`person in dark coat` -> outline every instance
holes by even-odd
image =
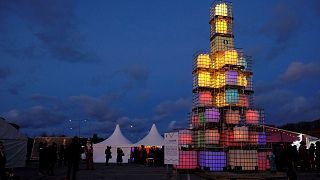
[[[46,143],[41,142],[40,141],[38,150],[39,158],[39,174],[41,175],[45,174],[45,149]]]
[[[134,147],[134,152],[133,153],[134,159],[134,163],[139,164],[140,162],[140,151],[138,147]]]
[[[306,148],[306,143],[303,141],[300,142],[299,153],[299,157],[301,165],[301,169],[304,170],[306,170],[307,169],[309,164],[308,159],[308,150]]]
[[[297,147],[295,144],[294,147],[293,145],[291,149],[292,153],[291,151],[292,157],[292,161],[294,170],[295,169],[297,169],[297,165],[298,161],[299,153],[297,149]]]
[[[107,146],[107,150],[106,148],[105,152],[106,164],[104,165],[108,166],[109,164],[109,159],[113,158],[112,157],[111,153],[112,155],[111,150],[111,146]]]
[[[315,148],[314,144],[311,144],[308,151],[309,151],[308,155],[309,153],[309,161],[310,165],[308,166],[312,169],[310,170],[314,170],[315,168]]]
[[[79,165],[81,157],[81,151],[82,153],[81,147],[79,143],[79,140],[77,136],[73,137],[71,144],[67,147],[66,151],[67,157],[67,166],[68,164],[67,175],[66,180],[70,180],[71,176],[71,170],[72,172],[72,180],[76,180],[76,174],[79,168]]]
[[[64,154],[65,156],[65,150],[64,145],[60,145],[60,147],[58,153],[59,164],[57,165],[61,166],[66,165],[64,163],[65,159]]]
[[[288,164],[288,169],[287,174],[288,180],[297,180],[297,175],[292,164]]]
[[[49,146],[47,150],[48,150],[48,169],[47,171],[48,175],[54,175],[54,169],[56,164],[57,158],[57,145],[54,141],[51,146]]]
[[[145,147],[144,146],[143,144],[141,147],[141,152],[140,150],[141,156],[141,164],[145,164],[146,162],[147,155],[147,151]]]
[[[315,157],[316,155],[315,159],[315,161],[317,172],[317,176],[320,176],[320,143],[318,140],[316,143]]]
[[[117,148],[117,165],[122,165],[123,160],[122,156],[124,156],[124,154],[121,148]]]
[[[2,141],[0,141],[0,179],[3,180],[7,180],[5,172],[6,159],[5,152],[5,148]]]
[[[89,141],[91,140],[87,141],[87,143],[85,147],[86,162],[86,166],[87,170],[92,170],[94,169],[93,164],[94,166],[93,161],[93,149],[91,141]]]

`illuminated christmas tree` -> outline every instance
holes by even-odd
[[[236,170],[266,170],[268,166],[267,156],[271,150],[266,148],[266,135],[263,128],[264,120],[263,110],[253,107],[253,97],[251,59],[244,55],[243,51],[234,47],[232,3],[224,1],[215,1],[210,10],[210,42],[211,52],[207,53],[201,52],[196,54],[193,63],[193,106],[190,119],[190,129],[179,131],[180,159],[177,169],[194,169],[199,168],[213,171]]]

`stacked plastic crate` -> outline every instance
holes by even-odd
[[[223,1],[215,1],[210,10],[210,41],[211,53],[200,52],[195,55],[193,62],[193,104],[191,113],[189,130],[184,130],[179,132],[180,140],[180,163],[177,167],[183,169],[192,169],[199,168],[211,171],[236,170],[250,171],[253,170],[264,170],[268,169],[269,164],[266,157],[271,153],[266,148],[266,135],[263,128],[264,118],[263,111],[254,107],[252,97],[253,93],[252,80],[251,59],[244,55],[243,51],[234,47],[232,6],[231,2]]]

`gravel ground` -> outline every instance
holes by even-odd
[[[167,171],[166,167],[149,167],[141,165],[131,164],[123,164],[123,166],[119,166],[112,164],[108,166],[104,166],[104,164],[95,164],[95,170],[86,170],[84,164],[82,164],[78,172],[77,176],[77,180],[125,180],[129,179],[132,180],[142,180],[146,179],[157,180],[174,179],[185,180],[220,179],[286,179],[286,173],[282,172],[279,172],[275,174],[268,172],[243,173],[217,172],[213,173],[203,172],[198,172],[194,174],[178,173],[171,168]],[[37,162],[31,162],[27,167],[15,169],[15,175],[21,180],[64,180],[65,178],[67,167],[55,167],[55,176],[40,175],[38,172],[38,166]],[[317,177],[315,172],[298,172],[298,179],[307,180],[320,179],[319,177]]]

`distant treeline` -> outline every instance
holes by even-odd
[[[306,121],[295,123],[290,123],[280,126],[279,128],[287,130],[296,132],[300,132],[306,134],[320,138],[320,119],[312,121]]]

